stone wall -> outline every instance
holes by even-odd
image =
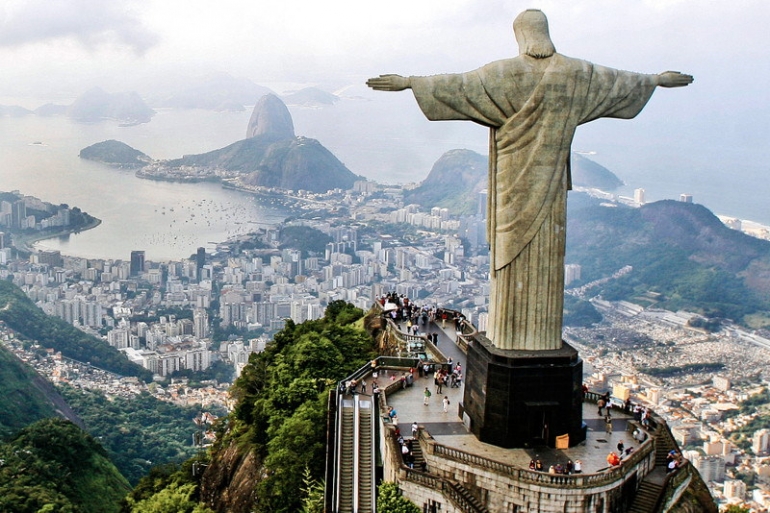
[[[556,475],[534,472],[497,462],[438,444],[428,434],[420,431],[420,446],[428,464],[429,474],[410,469],[402,465],[396,441],[382,440],[385,479],[397,482],[404,494],[420,506],[435,501],[442,504],[442,511],[478,511],[452,500],[453,489],[451,483],[458,483],[491,512],[515,512],[536,511],[544,513],[601,513],[627,509],[640,480],[651,471],[655,463],[654,444],[649,440],[641,446],[620,466],[606,472],[596,474]],[[388,425],[383,425],[384,438],[392,438]]]

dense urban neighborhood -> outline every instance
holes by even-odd
[[[486,191],[479,193],[477,213],[455,217],[448,208],[421,209],[417,204],[403,205],[404,188],[357,182],[352,190],[285,194],[284,201],[295,213],[283,223],[220,243],[214,250],[201,248],[187,259],[163,262],[147,261],[142,247],[121,259],[104,261],[72,257],[53,251],[27,252],[13,244],[17,217],[29,228],[31,215],[20,215],[28,198],[3,203],[5,226],[0,277],[18,286],[43,311],[105,341],[156,377],[154,384],[104,371],[68,358],[51,349],[17,340],[12,329],[0,324],[0,337],[16,354],[54,382],[100,391],[113,398],[147,393],[180,405],[231,407],[227,387],[249,361],[249,354],[260,352],[286,322],[298,323],[322,318],[326,305],[341,299],[366,311],[385,294],[395,293],[421,305],[454,309],[481,331],[485,331],[489,290],[485,211]],[[602,322],[567,325],[563,337],[577,348],[587,364],[585,382],[592,391],[610,391],[619,405],[628,398],[644,403],[666,418],[686,457],[697,467],[720,502],[770,504],[770,430],[766,429],[770,400],[767,388],[770,338],[725,321],[717,331],[699,327],[700,314],[643,307],[626,301],[608,301],[591,293],[595,286],[635,272],[629,265],[600,280],[582,281],[580,265],[567,264],[567,295],[590,303]],[[230,186],[258,194],[277,194],[281,192],[234,183]],[[188,387],[190,378],[200,383]]]

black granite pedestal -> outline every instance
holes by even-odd
[[[484,335],[476,335],[468,346],[464,396],[462,408],[470,429],[481,441],[505,448],[535,447],[539,445],[556,446],[556,437],[569,434],[568,445],[573,446],[585,440],[586,430],[582,421],[582,377],[583,365],[577,351],[565,342],[559,350],[539,351],[499,350]]]

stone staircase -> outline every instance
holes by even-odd
[[[653,434],[656,444],[656,456],[655,463],[656,467],[661,466],[665,469],[667,465],[667,456],[671,450],[678,450],[678,447],[675,441],[664,427],[660,427]],[[663,431],[663,433],[659,433],[658,431]]]
[[[427,466],[426,461],[423,454],[422,449],[418,441],[415,439],[412,444],[412,453],[414,460],[414,468],[423,471],[427,471]]]
[[[655,467],[641,482],[633,501],[629,509],[629,513],[657,513],[659,501],[664,490],[667,473],[667,456],[671,450],[680,450],[666,424],[662,422],[651,432],[655,445]]]
[[[660,484],[654,483],[646,479],[642,481],[632,504],[628,511],[630,513],[654,513],[664,486]]]
[[[469,513],[490,513],[488,509],[483,505],[461,484],[453,481],[447,480],[448,486],[447,492],[449,497],[461,511]]]

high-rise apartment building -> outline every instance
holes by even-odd
[[[144,270],[145,258],[145,252],[141,250],[136,250],[131,252],[130,263],[130,276],[137,276],[141,274]]]
[[[576,280],[580,280],[582,268],[579,264],[565,264],[565,286]]]
[[[755,454],[767,454],[770,449],[770,429],[760,429],[753,434],[752,441],[752,449]]]

